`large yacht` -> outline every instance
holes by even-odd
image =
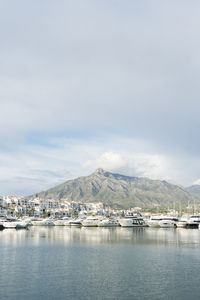
[[[115,227],[119,226],[119,222],[117,220],[111,219],[105,218],[107,219],[104,219],[98,222],[98,227]]]
[[[29,224],[29,222],[25,220],[19,219],[10,218],[6,219],[5,217],[5,219],[0,221],[0,226],[4,228],[14,228],[18,229],[23,228],[28,228]]]
[[[30,224],[28,221],[24,220],[20,220],[16,222],[16,229],[28,229],[28,228]]]
[[[72,218],[68,217],[64,217],[61,219],[56,219],[53,221],[55,226],[65,226],[70,225],[69,222],[72,221]]]
[[[4,228],[16,228],[17,224],[17,222],[13,221],[4,221],[6,222],[2,222],[4,223],[2,224]]]
[[[141,214],[137,213],[129,215],[125,215],[123,218],[119,219],[119,224],[123,227],[144,227],[148,226],[145,221]]]
[[[200,220],[200,215],[192,215],[187,221],[187,227],[190,228],[199,228]]]
[[[153,227],[158,228],[160,227],[159,222],[163,220],[162,216],[153,216],[148,220],[146,222],[149,227]]]
[[[44,219],[40,220],[36,220],[31,222],[32,225],[35,226],[54,226],[54,223],[52,219]]]
[[[82,219],[81,218],[77,218],[75,219],[71,219],[68,223],[68,225],[66,222],[66,225],[73,226],[79,226],[79,228],[82,224]]]
[[[188,222],[186,221],[189,221],[185,218],[180,218],[176,224],[176,227],[179,228],[187,228],[188,226]]]
[[[147,222],[148,226],[151,227],[155,227],[160,228],[158,227],[167,228],[171,228],[176,227],[176,222],[178,222],[178,218],[176,217],[164,215],[159,215],[161,216],[152,216]]]
[[[64,221],[60,219],[55,220],[53,221],[55,226],[64,226]]]
[[[84,220],[82,221],[82,225],[88,227],[97,227],[98,225],[98,224],[102,218],[103,217],[97,216],[89,216]]]
[[[164,228],[175,228],[176,226],[176,222],[172,219],[166,218],[160,221],[159,222],[159,227]]]

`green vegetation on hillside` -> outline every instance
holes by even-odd
[[[193,204],[195,201],[196,205],[200,203],[200,197],[189,192],[180,186],[171,184],[165,181],[153,180],[146,178],[131,177],[104,171],[105,170],[99,169],[90,175],[67,181],[64,183],[48,190],[33,195],[32,197],[37,197],[49,199],[61,200],[65,199],[66,200],[80,202],[102,202],[116,208],[127,209],[131,207],[136,207],[158,209],[170,207],[171,208],[183,208]]]

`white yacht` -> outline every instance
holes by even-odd
[[[160,227],[159,222],[162,221],[163,217],[162,219],[162,216],[153,216],[148,220],[146,222],[149,227],[153,227],[158,228]]]
[[[19,220],[22,221],[28,224],[29,225],[33,225],[31,224],[34,218],[30,217],[25,217]]]
[[[29,225],[29,223],[25,221],[21,220],[19,221],[17,221],[16,224],[16,229],[27,229]]]
[[[107,218],[105,219],[104,219],[98,222],[98,227],[115,227],[119,226],[119,222],[113,219],[109,219]]]
[[[69,220],[71,221],[66,221],[65,225],[74,226],[79,226],[79,228],[82,224],[82,219],[78,218],[74,219]]]
[[[1,226],[2,224],[3,228],[27,228],[29,224],[24,220],[20,219],[8,218],[9,219],[4,219],[4,221],[1,221]]]
[[[199,228],[200,220],[200,215],[192,215],[192,217],[191,215],[187,221],[187,227],[190,228]]]
[[[55,226],[65,226],[65,224],[66,220],[60,219],[55,220],[53,221]]]
[[[131,214],[133,215],[128,215],[123,218],[119,219],[119,224],[123,227],[144,227],[148,226],[145,221],[143,217],[139,214]]]
[[[40,220],[33,221],[30,223],[34,226],[54,226],[54,223],[52,219],[44,219]]]
[[[71,218],[70,216],[69,218],[65,218],[63,219],[64,223],[64,226],[70,226],[70,222],[75,219]]]
[[[174,222],[172,219],[166,219],[168,218],[164,219],[160,221],[159,222],[159,227],[164,228],[175,228],[176,226],[175,220]]]
[[[188,225],[187,221],[183,220],[180,220],[176,223],[176,227],[179,228],[187,228],[188,226]]]
[[[98,225],[98,224],[102,218],[98,216],[90,216],[88,217],[84,220],[82,221],[82,225],[86,227],[97,227]]]
[[[4,221],[6,222],[2,222],[4,223],[2,224],[4,228],[16,228],[17,222],[13,221]]]
[[[158,216],[152,216],[148,221],[147,219],[147,223],[149,227],[153,227],[160,228],[160,227],[165,228],[171,228],[176,227],[176,222],[178,222],[178,218],[176,217],[165,215],[160,215]]]
[[[183,217],[179,219],[177,223],[176,221],[176,227],[179,228],[187,228],[188,226],[188,219]]]

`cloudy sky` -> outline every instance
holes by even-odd
[[[0,195],[8,194],[25,195],[40,191],[69,179],[88,174],[100,167],[112,171],[134,176],[144,176],[154,179],[163,179],[186,186],[200,182],[200,141],[199,137],[200,121],[200,40],[199,36],[200,20],[200,1],[170,0],[165,1],[155,0],[43,0],[28,1],[24,0],[0,0],[0,186]]]

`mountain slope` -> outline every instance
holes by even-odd
[[[193,185],[191,186],[186,188],[187,191],[194,194],[199,195],[200,195],[200,185]]]
[[[147,208],[159,206],[163,208],[174,205],[178,206],[183,205],[185,206],[194,201],[199,202],[199,197],[190,193],[179,186],[170,184],[165,181],[155,180],[151,180],[147,178],[143,178],[131,177],[104,171],[105,170],[99,169],[90,175],[67,181],[64,183],[48,190],[33,195],[32,197],[38,197],[46,199],[52,199],[59,200],[66,199],[70,201],[85,202],[104,202],[112,207],[121,208],[128,208],[138,206]]]

